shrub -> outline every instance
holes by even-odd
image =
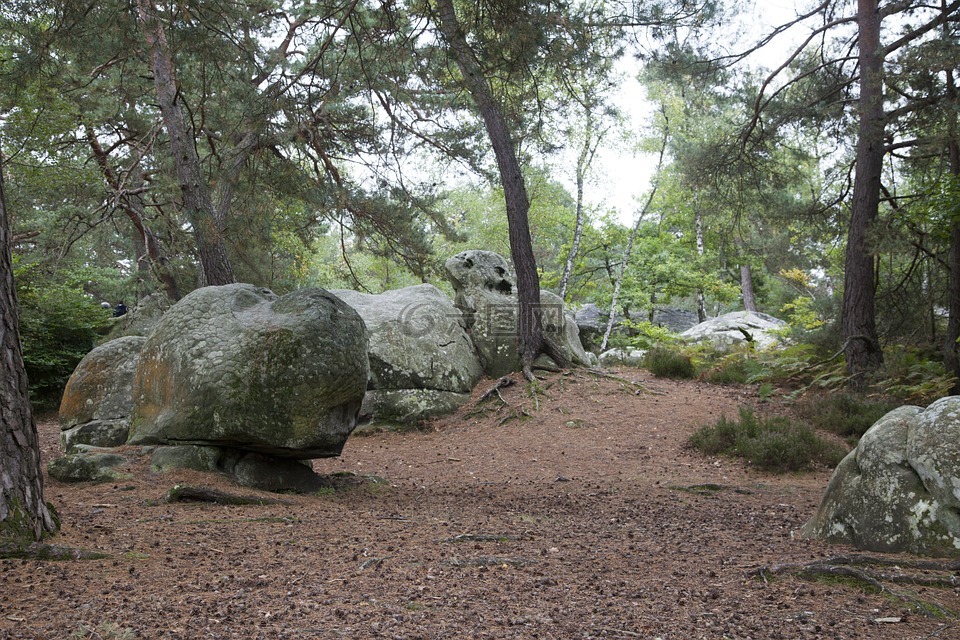
[[[109,323],[110,311],[102,309],[96,301],[84,293],[79,283],[66,281],[55,281],[28,267],[14,268],[19,306],[19,319],[24,362],[29,382],[31,399],[35,406],[42,408],[55,408],[67,380],[83,356],[94,347],[99,331]]]
[[[816,428],[831,432],[845,438],[858,439],[877,421],[896,406],[890,403],[872,400],[852,392],[838,392],[808,397],[798,404],[798,410],[801,417]]]
[[[656,376],[679,379],[693,379],[696,375],[696,370],[690,356],[679,351],[661,347],[655,347],[647,352],[644,358],[644,366]]]
[[[842,446],[822,440],[809,426],[782,417],[760,418],[747,408],[740,408],[739,423],[723,417],[714,425],[701,427],[691,437],[689,442],[695,448],[708,455],[720,454],[741,457],[762,470],[779,473],[799,471],[820,465],[836,466],[847,453]]]

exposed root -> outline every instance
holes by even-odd
[[[478,398],[477,403],[478,404],[482,403],[495,395],[498,397],[501,402],[505,405],[509,404],[500,393],[500,389],[508,387],[516,384],[516,380],[508,376],[504,376],[499,378],[493,387],[485,392]]]
[[[658,391],[651,390],[641,383],[630,380],[618,375],[612,374],[602,370],[593,368],[584,369],[588,374],[599,377],[616,381],[633,387],[636,394],[644,393],[654,395],[666,395],[666,393]]]
[[[893,588],[891,584],[938,588],[957,588],[960,584],[960,578],[953,573],[960,570],[960,561],[941,562],[928,560],[892,559],[860,555],[831,557],[806,564],[786,564],[754,569],[748,573],[766,580],[768,576],[787,574],[810,580],[829,578],[838,578],[853,581],[878,592],[888,594],[920,614],[941,617],[956,617],[957,613],[946,609],[935,603],[920,598],[911,592]],[[882,571],[879,567],[886,567],[895,570],[891,572]],[[923,574],[905,572],[909,570],[928,572]],[[934,571],[939,575],[929,575]]]
[[[102,552],[51,544],[36,542],[26,545],[10,543],[0,543],[0,558],[5,558],[55,561],[78,560],[94,560],[108,558],[108,554]]]

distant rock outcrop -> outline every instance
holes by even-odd
[[[887,414],[865,433],[856,448],[837,467],[816,514],[803,528],[803,533],[808,536],[879,552],[904,552],[927,555],[960,555],[960,410],[960,395],[938,400],[925,409],[913,406],[901,407]]]
[[[785,322],[767,314],[753,312],[742,311],[728,313],[719,317],[711,318],[683,332],[680,337],[691,342],[709,341],[718,346],[727,346],[739,343],[751,342],[762,348],[773,345],[779,339],[771,332],[786,327]]]

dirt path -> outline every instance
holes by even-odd
[[[756,401],[749,390],[658,380],[639,370],[620,372],[656,393],[635,393],[633,386],[583,373],[548,376],[538,409],[522,384],[502,390],[505,407],[497,397],[436,423],[430,432],[354,435],[339,459],[314,461],[318,472],[373,475],[384,481],[314,496],[281,496],[286,504],[244,507],[161,502],[166,491],[179,481],[248,494],[217,477],[189,472],[152,475],[145,457],[129,469],[130,478],[114,484],[66,485],[47,480],[47,494],[64,520],[59,544],[102,550],[111,557],[94,561],[0,561],[0,638],[65,638],[85,628],[95,630],[86,637],[143,638],[444,638],[661,638],[665,639],[854,638],[960,638],[957,620],[916,615],[897,599],[840,580],[810,581],[791,576],[756,577],[756,568],[828,557],[852,551],[800,539],[796,534],[817,505],[831,471],[781,477],[754,472],[736,461],[705,459],[683,445],[694,428]],[[960,589],[912,588],[918,598],[960,611]],[[55,422],[40,423],[45,458],[57,455]]]

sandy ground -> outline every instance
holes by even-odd
[[[761,473],[731,459],[707,459],[684,444],[695,428],[758,401],[751,389],[655,379],[642,370],[622,370],[617,375],[647,388],[583,372],[546,375],[536,397],[521,383],[480,404],[475,399],[494,383],[484,380],[466,408],[420,432],[353,435],[340,458],[314,461],[318,473],[350,473],[349,488],[306,496],[279,496],[283,503],[265,506],[225,506],[207,503],[166,503],[163,496],[176,483],[202,485],[244,495],[257,494],[210,473],[150,473],[148,457],[138,456],[115,483],[67,485],[47,479],[46,493],[63,518],[55,543],[106,552],[107,559],[62,561],[0,560],[0,638],[491,638],[797,639],[802,638],[960,638],[960,625],[953,615],[924,616],[900,596],[960,612],[960,589],[909,585],[877,591],[860,582],[836,578],[805,579],[791,573],[759,575],[757,570],[851,554],[854,550],[801,539],[798,530],[813,513],[831,474],[829,468],[786,477]],[[59,455],[55,420],[38,422],[45,460]]]

